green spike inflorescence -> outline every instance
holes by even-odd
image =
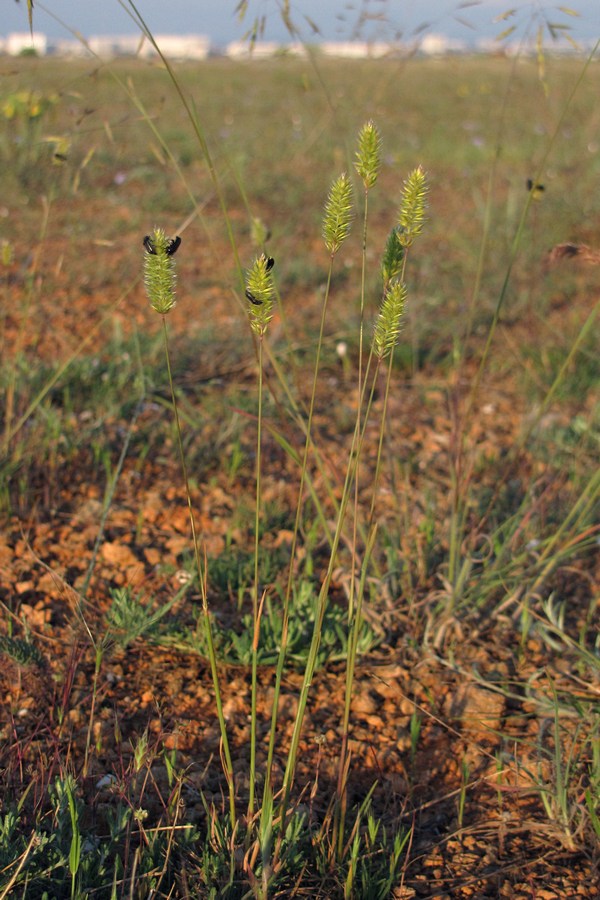
[[[368,121],[362,128],[359,134],[355,165],[356,170],[363,183],[366,190],[375,185],[381,165],[381,138],[377,128],[372,121]]]
[[[175,287],[176,279],[174,253],[181,239],[171,240],[167,238],[164,231],[159,228],[155,228],[151,236],[147,236],[144,241],[146,252],[144,258],[144,281],[147,294],[153,309],[162,315],[166,315],[175,305]]]
[[[343,173],[334,182],[331,188],[326,202],[323,223],[323,235],[326,247],[332,255],[338,251],[349,233],[352,215],[352,186],[347,174]]]
[[[401,245],[406,248],[410,247],[416,237],[421,233],[425,219],[426,199],[428,188],[425,172],[420,166],[411,172],[403,186],[402,197],[398,220],[399,225],[398,236]]]

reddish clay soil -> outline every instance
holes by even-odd
[[[547,816],[533,780],[539,776],[538,742],[548,746],[553,726],[551,697],[563,693],[598,703],[598,685],[581,683],[568,652],[553,651],[534,634],[520,643],[516,602],[442,618],[433,611],[446,595],[443,580],[429,572],[413,534],[412,576],[419,588],[413,597],[383,584],[372,592],[370,619],[383,638],[371,655],[360,660],[356,676],[350,734],[349,805],[358,804],[375,781],[373,808],[390,829],[412,829],[395,898],[597,898],[599,853],[590,831],[572,834]],[[165,445],[160,455],[126,459],[105,525],[91,582],[83,603],[80,595],[100,528],[105,483],[84,451],[70,461],[59,458],[50,478],[42,471],[32,490],[33,502],[4,519],[0,540],[0,598],[14,634],[22,637],[25,625],[44,661],[23,667],[3,655],[0,680],[4,783],[47,782],[66,765],[81,773],[91,737],[85,784],[90,804],[111,804],[110,793],[95,786],[104,774],[128,770],[135,743],[147,729],[151,749],[177,748],[179,766],[185,770],[185,816],[190,822],[204,818],[199,792],[220,806],[224,789],[213,690],[208,663],[193,651],[138,640],[125,649],[107,647],[93,695],[95,653],[86,630],[101,636],[111,588],[125,585],[166,602],[181,586],[182,560],[191,559],[188,512],[174,447]],[[448,451],[454,427],[452,406],[436,372],[402,378],[390,404],[390,439],[397,456],[409,451],[420,460],[409,491],[402,492],[415,533],[424,517],[423,471],[438,495],[439,517],[448,514],[440,498],[448,495]],[[344,685],[344,665],[334,662],[318,672],[312,688],[299,757],[297,796],[317,819],[324,815],[336,791]],[[35,319],[48,325],[35,331],[35,356],[40,360],[68,357],[118,294],[112,288],[101,303],[95,288],[70,290],[56,270],[57,290],[40,297]],[[198,525],[210,557],[217,557],[231,538],[232,515],[241,501],[252,503],[252,466],[233,479],[217,469],[192,491]],[[493,464],[512,444],[521,425],[524,401],[503,375],[484,384],[480,408],[467,437]],[[222,666],[220,678],[242,808],[248,762],[250,672],[242,666]],[[568,632],[576,636],[589,614],[589,597],[599,582],[598,562],[588,558],[552,573],[552,585],[569,588]],[[294,509],[297,473],[277,445],[266,436],[264,495]],[[198,359],[188,381],[216,376],[255,386],[255,363],[250,346],[242,367],[228,375],[226,354]],[[290,669],[284,679],[275,777],[282,775],[301,675]],[[327,434],[333,405],[354,405],[342,371],[331,365],[315,429]],[[160,328],[138,285],[115,313],[124,327]],[[259,764],[264,760],[274,669],[262,666],[259,672]],[[158,814],[167,789],[164,765],[157,756],[144,787],[144,805]],[[225,330],[232,319],[231,302],[212,285],[205,285],[202,302]],[[172,610],[181,626],[196,627],[199,593],[193,588]],[[348,583],[348,556],[341,555],[331,602],[343,602]],[[169,322],[175,347],[189,325],[182,302]],[[345,440],[328,444],[329,471],[344,470]],[[210,594],[211,609],[229,621],[235,620],[235,602]],[[169,413],[149,401],[140,413],[137,428]],[[563,722],[567,752],[577,753],[577,719]],[[107,423],[107,441],[119,448],[128,423]],[[9,349],[20,325],[17,313],[7,319],[3,341]],[[381,521],[394,517],[394,500],[382,490]],[[524,456],[520,464],[535,478],[544,476],[541,464]],[[422,722],[416,746],[411,745],[410,723],[415,711]],[[207,421],[203,438],[210,445],[221,424]],[[290,535],[284,530],[268,539],[285,547]],[[248,427],[243,439],[250,454],[254,428]],[[119,268],[118,248],[112,248],[111,266]],[[15,263],[13,289],[19,291],[19,268]],[[584,804],[584,782],[575,801]],[[374,443],[364,458],[374,460]],[[233,534],[242,544],[249,536]]]

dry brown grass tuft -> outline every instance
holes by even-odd
[[[567,243],[563,243],[554,246],[547,256],[546,263],[550,266],[554,265],[566,259],[576,259],[587,264],[596,265],[600,265],[600,250],[595,249],[584,244]]]

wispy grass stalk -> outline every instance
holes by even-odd
[[[330,588],[349,503],[352,496],[352,486],[365,439],[370,410],[374,399],[375,382],[373,381],[369,399],[362,421],[362,428],[359,433],[357,418],[351,444],[348,454],[348,461],[341,497],[326,573],[322,582],[317,601],[313,632],[304,673],[290,747],[287,758],[283,784],[282,818],[285,814],[294,778],[300,735],[310,689],[316,666],[324,618],[327,607]]]
[[[215,701],[220,731],[224,772],[228,785],[231,822],[234,828],[236,822],[235,789],[233,768],[222,702],[215,649],[208,605],[206,560],[201,553],[200,538],[197,531],[181,430],[180,418],[172,373],[166,316],[175,304],[175,262],[173,258],[179,239],[168,240],[162,228],[155,228],[152,234],[145,239],[144,278],[147,294],[152,307],[162,316],[163,336],[166,364],[177,437],[178,447],[186,497],[202,606],[205,636],[215,696]]]
[[[348,766],[348,745],[352,695],[360,632],[363,624],[362,612],[367,574],[375,543],[377,528],[375,509],[383,452],[383,443],[386,430],[387,411],[393,368],[393,356],[403,321],[407,290],[404,280],[408,249],[421,232],[425,218],[425,209],[428,187],[424,171],[419,167],[412,172],[404,183],[397,225],[387,242],[382,265],[383,284],[383,297],[375,324],[369,364],[373,356],[376,362],[366,419],[373,400],[373,392],[378,381],[381,363],[388,358],[383,405],[379,427],[379,437],[374,477],[371,487],[371,503],[367,541],[362,559],[361,574],[356,601],[356,609],[350,602],[348,618],[349,632],[341,745],[338,774],[336,815],[334,821],[334,839],[339,860],[343,855],[344,825],[346,809],[345,773]],[[357,557],[356,534],[355,530],[353,549],[351,593],[354,589],[355,577],[354,565]],[[357,469],[355,482],[355,500],[354,521],[358,518]],[[357,430],[361,432],[360,419],[361,401],[357,415]]]
[[[290,563],[283,602],[281,643],[277,666],[266,769],[265,784],[270,786],[277,728],[278,701],[281,687],[289,634],[289,614],[292,591],[296,550],[303,509],[303,497],[311,442],[312,426],[325,326],[334,262],[336,255],[349,233],[352,216],[352,187],[348,176],[344,173],[335,180],[330,190],[325,206],[323,221],[323,237],[330,256],[326,288],[322,306],[320,324],[307,420],[305,443],[302,457],[295,517],[290,553]],[[282,822],[285,818],[285,806],[288,798],[284,795],[284,810]],[[334,555],[335,537],[330,552]]]
[[[362,182],[364,194],[364,202],[361,257],[361,277],[357,388],[358,402],[357,407],[357,426],[360,433],[361,401],[363,390],[363,342],[364,332],[365,286],[366,282],[369,190],[375,186],[381,166],[381,138],[378,130],[372,121],[368,121],[362,128],[358,137],[358,146],[355,156],[355,169]],[[350,621],[353,615],[353,602],[355,578],[355,566],[357,550],[357,531],[359,499],[359,469],[354,481],[354,506],[350,587],[348,615]]]
[[[362,127],[358,137],[358,145],[355,155],[355,169],[362,183],[364,207],[363,211],[359,329],[358,356],[356,429],[360,434],[363,393],[363,349],[368,227],[369,217],[369,191],[375,186],[381,166],[381,138],[378,130],[372,121],[368,121]],[[343,841],[346,792],[344,788],[344,774],[347,770],[348,723],[344,721],[340,754],[333,841]],[[352,550],[348,607],[348,625],[351,636],[354,615],[356,566],[357,560],[358,546],[359,496],[360,487],[359,468],[357,465],[354,481],[354,505],[352,527]],[[363,572],[366,571],[363,559]],[[349,649],[352,642],[350,636]]]
[[[272,314],[274,291],[271,271],[275,261],[263,254],[254,263],[247,276],[245,294],[248,304],[251,328],[257,339],[258,347],[258,382],[257,386],[258,400],[257,430],[256,474],[254,573],[254,583],[252,595],[254,632],[252,646],[250,763],[248,809],[247,816],[250,823],[254,813],[256,778],[257,693],[257,673],[260,632],[260,620],[264,593],[259,604],[259,555],[262,487],[262,432],[263,410],[263,342]]]

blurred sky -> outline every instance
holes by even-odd
[[[409,39],[422,24],[428,24],[427,30],[441,33],[470,42],[483,37],[494,37],[510,24],[520,25],[520,31],[537,14],[552,22],[570,25],[572,37],[587,43],[600,39],[600,0],[565,0],[564,4],[545,0],[423,0],[291,0],[292,15],[305,40],[315,39],[305,18],[310,17],[319,27],[323,40],[347,40],[353,35],[362,10],[372,17],[358,36],[373,39],[391,39],[398,33]],[[258,16],[266,16],[265,40],[290,40],[278,14],[283,0],[248,0],[245,20],[241,24],[235,13],[239,0],[137,0],[137,7],[155,34],[201,33],[210,36],[215,44],[223,44],[242,37],[250,24]],[[136,27],[126,11],[128,0],[34,0],[34,28],[52,37],[68,37],[66,26],[80,31],[84,36],[135,33]],[[0,35],[28,29],[26,0],[0,0]],[[494,22],[497,16],[514,7],[518,12],[504,23]],[[580,12],[578,18],[569,17],[559,10],[561,5]]]

